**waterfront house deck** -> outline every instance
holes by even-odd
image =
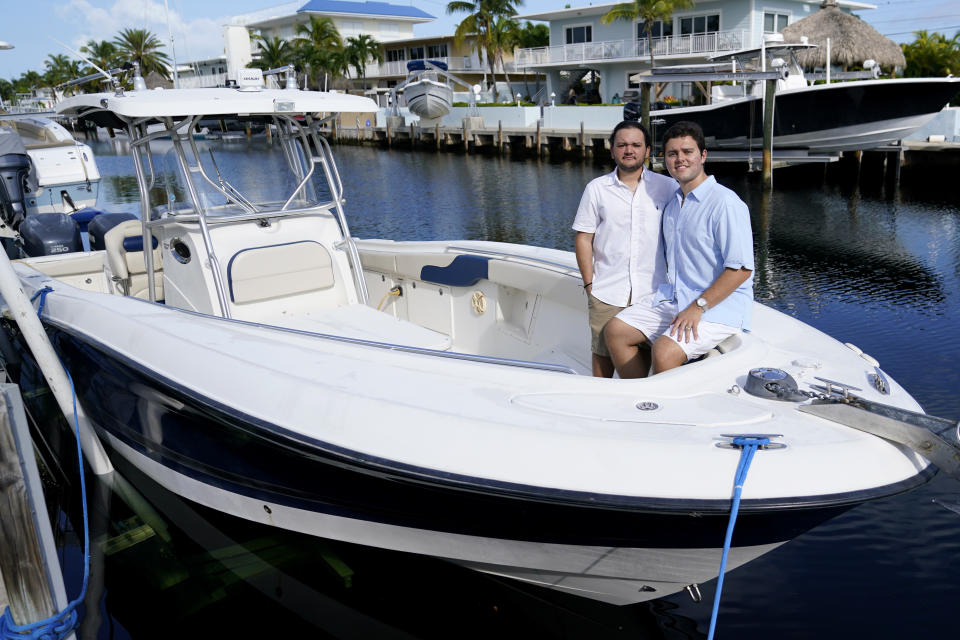
[[[614,63],[634,61],[648,61],[652,42],[654,57],[668,59],[695,56],[707,56],[746,48],[747,32],[743,30],[733,30],[699,34],[671,36],[650,39],[640,38],[558,45],[517,50],[515,60],[517,67],[540,68],[567,66],[572,63]]]

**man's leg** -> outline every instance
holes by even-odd
[[[688,359],[687,355],[677,342],[669,337],[664,335],[657,339],[652,348],[653,370],[653,374],[658,374],[663,372],[683,365]]]
[[[608,356],[604,356],[594,353],[592,355],[592,372],[593,376],[598,377],[612,378],[615,371],[615,368],[612,359]]]
[[[617,318],[609,321],[604,330],[607,346],[610,352],[612,360],[617,372],[622,379],[647,377],[650,367],[650,352],[645,348],[641,348],[641,345],[647,342],[647,337],[639,330]]]

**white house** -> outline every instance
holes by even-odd
[[[558,102],[568,93],[569,87],[591,72],[600,79],[599,89],[601,101],[608,103],[628,89],[639,86],[629,80],[630,76],[650,68],[650,49],[652,45],[657,66],[702,63],[711,55],[759,46],[764,33],[776,33],[788,25],[806,17],[820,8],[820,0],[698,0],[693,9],[675,13],[669,21],[655,23],[649,43],[639,21],[616,21],[605,25],[600,18],[619,3],[606,3],[517,16],[518,19],[548,21],[550,28],[550,46],[516,50],[516,65],[547,74],[548,91],[556,94]],[[848,11],[874,9],[875,5],[845,0],[839,0],[840,8]],[[692,91],[687,87],[679,90]]]

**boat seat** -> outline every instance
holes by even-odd
[[[149,292],[142,238],[142,225],[140,220],[128,220],[117,225],[105,233],[104,240],[108,268],[115,284],[115,293],[149,300]],[[157,300],[163,300],[162,266],[158,240],[154,236],[153,241],[154,247],[153,262],[155,269],[155,291]]]
[[[242,249],[230,258],[227,268],[227,276],[230,299],[235,304],[246,304],[330,289],[335,285],[334,266],[329,251],[321,244],[313,240],[287,243]]]
[[[362,304],[351,304],[318,312],[293,316],[287,316],[269,323],[287,328],[345,337],[355,339],[444,351],[449,350],[452,344],[450,336],[395,317]]]

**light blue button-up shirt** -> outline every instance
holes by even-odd
[[[754,260],[752,231],[748,207],[733,191],[717,183],[713,176],[709,176],[706,180],[688,194],[684,202],[682,192],[679,188],[665,206],[663,217],[663,230],[665,253],[667,264],[667,284],[658,290],[660,299],[675,299],[680,310],[684,309],[703,294],[726,268],[751,270],[750,277],[725,299],[705,312],[703,320],[749,330],[753,299],[753,280]]]

